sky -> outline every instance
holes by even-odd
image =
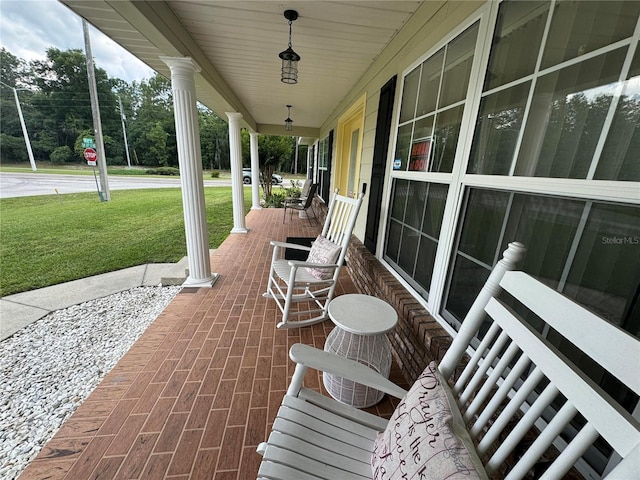
[[[53,47],[63,50],[76,49],[84,50],[84,38],[81,18],[56,0],[0,0],[0,46],[6,49],[12,54],[27,61],[46,59],[46,49]],[[119,78],[128,82],[152,77],[154,72],[142,62],[90,25],[89,27],[91,48],[96,67],[104,69],[110,77]]]

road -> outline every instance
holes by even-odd
[[[44,195],[52,195],[57,193],[62,194],[86,192],[97,192],[96,181],[93,176],[83,175],[46,174],[34,173],[9,173],[1,172],[0,177],[0,198],[5,198]],[[118,190],[145,189],[154,188],[180,188],[180,179],[175,177],[159,178],[128,176],[109,176],[109,191]],[[230,179],[205,179],[204,186],[231,186]]]

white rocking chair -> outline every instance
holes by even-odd
[[[305,261],[288,260],[283,258],[284,249],[291,249],[312,252],[312,247],[276,241],[270,241],[274,248],[268,283],[264,297],[273,298],[284,316],[276,327],[280,328],[302,327],[323,321],[328,318],[327,307],[333,296],[343,263],[356,219],[362,202],[363,193],[356,199],[342,196],[336,191],[330,204],[321,236],[316,241],[328,246],[333,250],[334,258],[327,262],[313,262],[315,254]],[[309,310],[291,310],[292,305],[299,302],[309,302],[311,305]]]

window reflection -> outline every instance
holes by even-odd
[[[471,151],[468,169],[468,173],[505,175],[509,173],[510,168],[514,155],[518,137],[522,123],[530,82],[528,82],[490,95],[482,99]]]
[[[563,0],[556,2],[556,7],[554,12],[542,62],[542,68],[546,68],[588,53],[631,36],[633,33],[640,10],[640,2],[634,1],[617,1],[613,0],[599,1],[584,1]]]
[[[464,106],[459,106],[440,112],[437,117],[434,138],[432,144],[432,152],[431,171],[438,172],[451,172],[453,168],[460,131]]]
[[[418,104],[416,114],[418,117],[435,111],[437,104],[441,73],[442,72],[444,56],[444,48],[424,62],[422,69],[422,76],[420,84],[420,89],[418,99]]]
[[[468,301],[476,297],[490,271],[510,242],[519,241],[527,247],[526,256],[519,268],[592,310],[597,314],[640,338],[640,320],[635,302],[640,288],[640,265],[637,260],[640,252],[640,211],[638,207],[494,190],[471,189],[467,194],[453,266],[449,274],[450,284],[445,310],[461,322],[469,308]]]
[[[504,2],[500,8],[483,90],[488,91],[517,79],[523,78],[533,73],[548,13],[549,3],[544,1],[536,2],[520,2]]]
[[[568,178],[586,178],[604,122],[608,114],[614,90],[627,51],[626,47],[614,51],[545,75],[540,78],[534,93],[516,169],[516,175]]]
[[[415,117],[416,100],[420,75],[420,67],[418,67],[405,77],[403,89],[403,93],[400,114],[400,122],[402,123]]]
[[[613,122],[609,130],[603,152],[602,152],[595,175],[595,179],[627,181],[640,181],[640,50],[637,49],[620,99],[617,106]]]

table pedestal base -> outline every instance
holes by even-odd
[[[330,332],[325,344],[325,351],[333,353],[363,363],[388,378],[392,360],[390,344],[385,334],[365,336],[353,334],[336,327]],[[338,376],[323,372],[323,383],[329,394],[336,400],[359,408],[363,408],[375,405],[383,398],[384,393]]]

